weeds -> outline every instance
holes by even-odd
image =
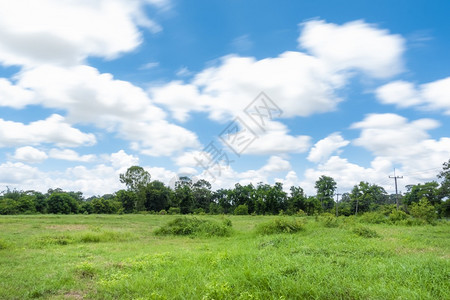
[[[353,229],[353,232],[358,235],[362,237],[369,238],[374,238],[379,237],[379,235],[376,231],[369,228],[367,227],[361,226]]]
[[[265,234],[265,235],[269,234],[284,233],[295,233],[299,231],[304,230],[304,226],[303,222],[297,219],[293,219],[289,220],[286,218],[277,218],[267,222],[259,224],[256,228],[256,232],[260,234]]]
[[[200,219],[194,217],[190,218],[186,217],[178,217],[171,221],[165,225],[155,230],[155,235],[171,235],[194,236],[230,236],[232,232],[231,227],[231,221],[225,221],[221,223],[213,221]]]

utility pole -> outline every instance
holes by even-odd
[[[404,177],[402,176],[396,176],[395,171],[395,167],[394,170],[394,176],[389,176],[389,178],[393,178],[395,182],[396,199],[396,205],[398,211],[399,209],[399,201],[398,194],[397,179],[401,179]]]
[[[336,217],[338,217],[338,204],[339,196],[342,194],[337,193],[335,194],[336,198]]]

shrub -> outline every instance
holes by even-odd
[[[339,223],[338,224],[338,219],[333,215],[330,213],[323,213],[320,217],[320,219],[326,228],[327,227],[331,228],[334,227],[338,227]]]
[[[378,224],[385,223],[387,222],[387,218],[382,213],[378,212],[365,212],[360,218],[360,222],[374,224]]]
[[[244,204],[245,205],[240,205],[235,208],[234,213],[236,215],[248,215],[248,206]]]
[[[231,235],[231,226],[213,221],[209,220],[203,220],[193,217],[194,218],[182,217],[178,217],[165,225],[155,230],[155,235],[175,235],[208,236],[227,236]]]
[[[378,233],[374,230],[371,229],[367,227],[361,226],[362,227],[357,227],[353,229],[353,232],[358,235],[364,237],[368,238],[372,238],[379,237]]]
[[[288,233],[294,233],[299,231],[304,230],[304,223],[297,219],[292,219],[288,220],[287,218],[277,218],[270,221],[263,223],[259,224],[256,228],[256,232],[260,234],[265,234]]]
[[[197,215],[205,215],[205,210],[202,208],[197,208],[193,210],[193,213]]]
[[[75,271],[80,278],[92,278],[96,275],[97,271],[93,265],[91,263],[87,262],[84,262],[80,264],[75,268]]]
[[[419,202],[420,203],[414,203],[412,204],[410,209],[411,215],[415,217],[416,218],[423,220],[430,224],[434,224],[437,218],[436,210],[435,209],[426,198],[422,198]]]
[[[163,209],[159,211],[159,214],[162,215],[166,215],[167,213],[167,211]]]
[[[222,219],[222,223],[226,226],[228,227],[232,227],[232,223],[230,219],[226,218],[223,217]]]
[[[173,215],[182,213],[181,212],[181,211],[179,207],[170,207],[168,210],[168,214]]]
[[[303,217],[308,215],[301,209],[299,209],[296,214],[298,216]]]
[[[402,221],[408,219],[409,217],[404,211],[398,210],[393,210],[389,215],[389,221],[394,224],[398,224]]]

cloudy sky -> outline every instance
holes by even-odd
[[[236,183],[283,182],[285,186],[300,185],[310,194],[314,194],[314,183],[321,174],[332,176],[338,184],[338,192],[346,192],[361,180],[382,185],[390,193],[394,192],[392,176],[394,168],[401,175],[400,190],[405,191],[405,185],[434,180],[443,163],[450,158],[450,26],[448,1],[325,1],[113,0],[0,0],[0,189],[13,188],[44,191],[56,187],[83,192],[87,195],[110,193],[124,187],[117,178],[131,165],[143,165],[157,179],[169,184],[178,173],[208,179],[215,188],[232,186]]]

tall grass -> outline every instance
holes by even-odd
[[[435,226],[395,226],[388,224],[359,224],[359,218],[338,221],[340,226],[334,228],[326,227],[321,219],[289,217],[257,216],[230,216],[233,230],[231,235],[194,234],[161,236],[153,234],[159,228],[171,228],[168,224],[208,228],[223,227],[231,229],[220,216],[187,217],[181,221],[174,215],[70,216],[28,216],[0,217],[0,241],[10,246],[0,250],[0,299],[300,299],[450,299],[450,286],[448,278],[450,251],[450,222],[439,223]],[[300,234],[285,234],[292,231],[297,221]],[[262,228],[271,234],[256,234],[256,228]],[[39,240],[44,244],[37,247]]]

